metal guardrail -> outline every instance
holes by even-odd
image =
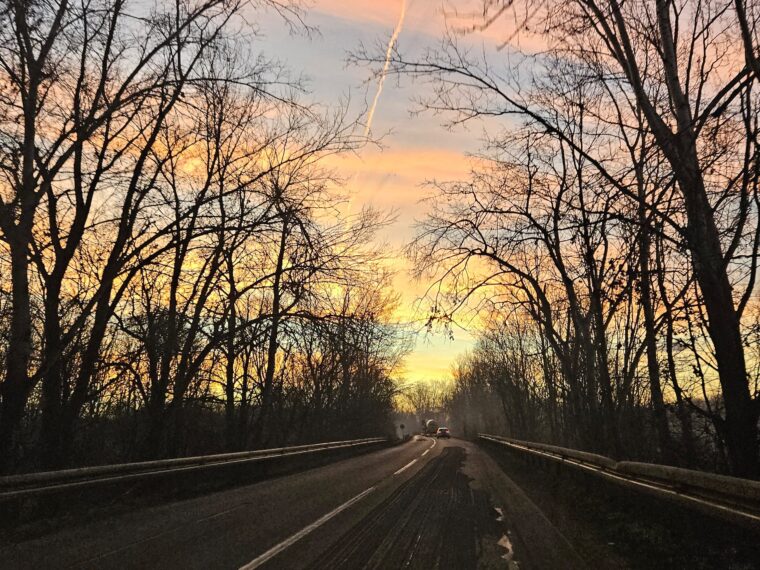
[[[479,439],[506,446],[520,452],[544,458],[594,475],[634,490],[647,493],[676,502],[682,505],[749,526],[756,530],[760,529],[760,481],[756,481],[662,465],[624,461],[618,462],[600,455],[544,444],[523,441],[486,434],[478,434]]]
[[[101,485],[143,480],[175,474],[180,474],[228,466],[349,448],[371,445],[387,441],[384,437],[360,439],[231,453],[132,463],[100,466],[0,477],[0,502],[27,498],[78,489],[85,489]]]

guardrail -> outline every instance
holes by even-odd
[[[486,434],[478,434],[479,439],[505,446],[518,452],[535,456],[592,474],[635,491],[645,492],[717,516],[751,527],[756,530],[760,529],[760,481],[756,481],[662,465],[624,461],[618,462],[600,455],[544,444],[523,441]]]
[[[29,498],[73,490],[90,488],[103,485],[145,480],[153,478],[243,464],[316,453],[371,445],[387,441],[385,438],[366,438],[361,439],[221,454],[142,462],[91,467],[0,477],[0,502]]]

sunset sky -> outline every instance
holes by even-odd
[[[407,380],[434,379],[446,376],[457,355],[466,351],[472,344],[472,338],[465,330],[455,329],[453,341],[441,333],[427,334],[421,329],[425,315],[413,306],[427,284],[413,282],[406,270],[407,264],[399,251],[414,236],[414,222],[424,215],[425,206],[419,202],[426,195],[425,182],[433,179],[440,181],[461,179],[467,175],[469,164],[466,154],[479,149],[482,128],[474,123],[467,129],[448,130],[441,125],[443,119],[429,114],[409,116],[414,106],[412,98],[421,94],[425,87],[389,77],[377,102],[372,124],[372,136],[382,137],[382,149],[372,147],[362,150],[359,155],[339,159],[335,165],[340,174],[348,179],[348,187],[353,194],[352,207],[368,204],[397,213],[397,221],[379,237],[395,252],[397,274],[395,285],[403,299],[398,318],[415,322],[419,332],[414,352],[408,357],[404,376]],[[347,53],[362,44],[380,49],[389,42],[402,14],[402,0],[314,0],[305,21],[319,31],[309,37],[289,33],[287,27],[273,15],[260,28],[266,32],[260,43],[263,51],[287,64],[295,74],[302,73],[306,77],[313,99],[325,105],[335,105],[348,98],[356,115],[371,107],[377,93],[378,81],[368,81],[368,69],[346,66]],[[439,0],[407,0],[403,25],[398,33],[397,46],[406,56],[437,44],[445,27],[444,7]],[[496,40],[486,34],[468,35],[467,41],[492,53],[497,54]]]

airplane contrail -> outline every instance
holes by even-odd
[[[405,17],[407,4],[407,0],[402,0],[400,14],[392,35],[390,39],[387,47],[385,60],[383,68],[379,77],[377,90],[372,104],[369,110],[365,130],[365,138],[369,134],[377,105],[383,89],[383,86],[387,73],[390,64],[393,48],[402,29]]]

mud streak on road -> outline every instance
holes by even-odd
[[[400,487],[386,500],[372,511],[316,560],[311,567],[315,569],[398,569],[403,568],[418,569],[462,569],[483,567],[483,560],[480,556],[485,542],[492,543],[499,539],[500,529],[495,514],[486,492],[469,487],[470,478],[461,471],[467,454],[462,447],[448,447]]]

